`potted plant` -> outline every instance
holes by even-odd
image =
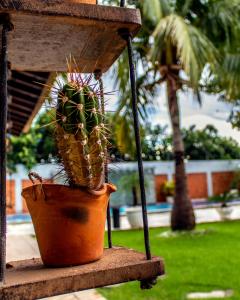
[[[30,178],[34,184],[30,187],[23,189],[22,194],[26,202],[31,215],[42,260],[45,265],[57,267],[84,264],[99,259],[103,253],[104,236],[106,216],[106,211],[110,194],[116,190],[115,186],[104,183],[104,174],[107,152],[107,130],[104,123],[103,104],[100,100],[102,94],[91,81],[92,76],[85,79],[78,74],[72,74],[64,80],[60,80],[58,87],[52,88],[56,95],[51,102],[55,108],[55,114],[53,122],[56,126],[55,131],[55,139],[61,161],[65,171],[68,185],[52,184],[46,184],[36,173],[30,173]],[[38,185],[34,181],[34,177],[38,180]]]
[[[162,192],[166,198],[166,199],[169,204],[173,204],[174,200],[174,198],[175,184],[173,180],[169,181],[167,181],[163,183],[162,188]]]
[[[209,201],[218,202],[220,202],[220,206],[218,208],[217,206],[217,211],[219,214],[222,221],[231,219],[231,215],[233,211],[233,207],[229,206],[229,202],[233,201],[234,200],[239,197],[239,191],[235,189],[232,189],[232,190],[222,193],[223,194],[213,196],[208,198]]]
[[[132,204],[131,206],[126,208],[126,215],[130,224],[131,228],[142,228],[143,226],[142,213],[142,209],[140,205],[140,191],[139,180],[139,176],[137,172],[131,172],[122,176],[120,180],[119,181],[118,186],[122,189],[131,194],[132,200]],[[149,182],[146,176],[145,179],[145,188],[147,189],[149,185]]]

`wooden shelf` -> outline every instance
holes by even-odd
[[[42,298],[88,289],[110,285],[122,282],[147,279],[152,277],[156,277],[164,274],[163,260],[155,256],[151,261],[147,261],[144,254],[125,248],[114,248],[112,249],[106,249],[101,260],[85,265],[68,268],[47,268],[43,266],[40,259],[33,259],[7,263],[6,280],[4,285],[0,287],[1,300],[29,300]]]
[[[39,1],[40,0],[21,0],[15,1],[9,0],[5,0],[0,2],[0,13],[9,13],[15,29],[9,35],[9,59],[13,70],[24,71],[42,71],[46,72],[59,71],[66,71],[66,59],[71,54],[76,60],[80,68],[80,72],[86,73],[93,72],[98,69],[106,72],[119,56],[127,44],[118,34],[118,30],[124,28],[129,30],[133,36],[138,32],[141,26],[141,19],[139,11],[135,9],[86,4],[68,3],[71,1],[65,0]]]

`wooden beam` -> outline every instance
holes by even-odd
[[[44,83],[46,81],[46,77],[40,75],[44,75],[40,73],[43,73],[41,72],[27,72],[21,71],[20,74],[25,76],[31,79],[29,80],[32,81],[38,81]],[[45,72],[48,73],[50,72]]]
[[[15,83],[19,84],[24,87],[29,87],[36,90],[38,92],[42,90],[42,86],[39,84],[31,82],[28,82],[24,80],[23,80],[15,77],[11,79],[10,85],[15,84]]]
[[[15,121],[13,126],[12,127],[13,131],[14,129],[18,131],[18,134],[20,134],[24,125],[23,123],[19,122],[17,122]]]
[[[30,116],[23,129],[23,133],[27,133],[30,128],[33,120],[36,115],[39,111],[47,97],[49,93],[49,86],[52,86],[56,78],[56,73],[50,73],[50,74],[45,86],[43,88],[41,95],[38,100]]]
[[[16,129],[13,128],[9,130],[12,135],[14,135],[18,136],[20,133],[20,131]]]
[[[25,117],[27,120],[29,116],[29,113],[25,113],[21,111],[18,110],[18,111],[13,110],[9,109],[9,113],[11,118],[19,118],[21,121],[21,117]]]
[[[24,122],[16,121],[14,121],[13,124],[12,128],[15,128],[16,126],[20,126],[22,130],[23,125],[24,127]],[[19,131],[21,132],[21,130]]]
[[[136,280],[144,280],[157,277],[164,274],[164,267],[162,259],[154,256],[151,260],[146,260],[145,254],[137,252],[133,250],[122,248],[105,249],[102,259],[92,263],[84,265],[66,268],[48,268],[44,267],[39,259],[33,259],[17,262],[12,262],[7,264],[7,268],[5,284],[0,288],[1,300],[30,300],[53,296],[88,289],[125,282]]]
[[[32,108],[30,107],[25,106],[20,104],[18,104],[14,102],[14,103],[9,104],[9,108],[13,110],[15,110],[16,107],[18,112],[19,110],[17,109],[20,109],[21,112],[21,110],[24,111],[31,113],[32,112]]]
[[[33,107],[34,107],[34,106],[36,102],[34,102],[31,100],[27,100],[27,98],[24,99],[19,97],[15,95],[14,96],[14,100],[21,103],[22,104],[29,105],[27,106]],[[12,101],[11,103],[13,103]]]
[[[38,98],[38,97],[39,96],[34,93],[29,92],[25,90],[15,87],[11,85],[10,86],[9,84],[8,89],[11,94],[14,92],[18,94],[21,94],[29,97],[33,99]]]

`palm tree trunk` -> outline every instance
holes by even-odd
[[[180,126],[179,109],[177,97],[177,84],[174,78],[168,78],[167,83],[167,88],[168,104],[172,127],[173,135],[173,145],[175,164],[175,188],[174,203],[172,211],[171,220],[171,226],[172,230],[190,230],[194,229],[195,225],[195,218],[193,209],[192,204],[188,196],[187,180],[186,175],[184,161],[184,146]]]

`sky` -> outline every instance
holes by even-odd
[[[225,103],[218,100],[218,96],[201,93],[202,103],[201,107],[197,102],[191,91],[189,92],[179,92],[178,97],[180,106],[181,124],[181,128],[188,128],[192,125],[196,125],[196,129],[203,129],[206,125],[210,124],[215,126],[221,136],[234,138],[240,145],[240,131],[232,128],[231,124],[227,121],[229,117],[232,108],[232,104]],[[154,124],[158,124],[163,126],[168,125],[170,131],[170,120],[167,106],[167,102],[165,90],[164,86],[159,90],[159,94],[154,100],[156,111],[151,117],[151,122]],[[118,98],[117,90],[112,96],[108,96],[107,103],[107,109],[111,111],[116,107],[116,103]],[[113,84],[110,76],[106,76],[104,81],[105,91],[110,91]]]
[[[231,124],[228,121],[229,116],[232,109],[232,105],[218,100],[219,96],[204,94],[201,95],[202,101],[201,107],[191,92],[180,92],[178,96],[179,96],[180,111],[181,117],[181,128],[188,128],[192,125],[196,125],[196,128],[203,129],[206,125],[210,124],[215,126],[221,136],[230,137],[234,138],[240,145],[240,131],[232,128]],[[153,122],[157,124],[167,124],[170,126],[169,114],[168,113],[166,97],[164,91],[158,96],[160,97],[157,99],[158,105],[158,111],[153,118]]]
[[[181,127],[186,129],[195,124],[197,129],[203,129],[206,125],[210,124],[215,126],[221,136],[227,137],[231,137],[234,139],[240,144],[240,131],[232,128],[231,124],[227,121],[229,117],[232,107],[232,105],[218,100],[218,96],[205,94],[201,93],[202,105],[200,106],[197,102],[191,91],[189,92],[180,92],[178,96],[180,107]],[[170,121],[167,105],[166,90],[163,84],[154,100],[155,109],[155,113],[151,115],[151,120],[152,124],[156,125],[158,124],[162,126],[168,125],[169,131],[171,130]],[[115,111],[118,98],[118,91],[114,89],[114,83],[110,72],[103,76],[104,84],[104,88],[105,92],[112,92],[111,95],[107,95],[106,99],[107,104],[106,111]],[[42,107],[41,113],[44,109]]]

